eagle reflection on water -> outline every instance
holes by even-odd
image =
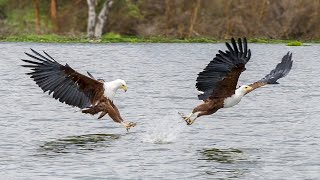
[[[56,153],[68,153],[76,151],[87,151],[94,150],[98,148],[106,147],[111,146],[111,142],[120,138],[120,134],[86,134],[88,135],[70,136],[52,141],[46,142],[42,145],[40,147],[38,150],[41,154],[47,155],[51,152]]]
[[[221,178],[222,179],[237,178],[242,177],[246,175],[250,168],[247,167],[251,166],[246,163],[252,163],[246,159],[244,154],[242,150],[231,148],[227,149],[209,148],[204,148],[206,149],[199,150],[201,157],[197,160],[203,160],[207,162],[205,164],[201,163],[201,167],[207,175]]]
[[[199,151],[202,156],[203,157],[197,160],[215,161],[221,163],[232,163],[238,160],[241,160],[241,156],[243,153],[241,150],[237,149],[232,149],[234,148],[228,149],[209,148],[207,148]]]

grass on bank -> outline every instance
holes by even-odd
[[[304,44],[300,41],[291,41],[293,42],[289,42],[288,41],[287,46],[301,46]]]
[[[52,34],[44,35],[29,35],[7,36],[0,36],[0,41],[5,42],[33,42],[54,43],[210,43],[225,42],[225,40],[219,40],[211,38],[200,38],[178,39],[162,37],[148,37],[126,36],[122,36],[118,34],[112,32],[102,36],[101,40],[89,40],[85,35],[75,36],[64,36]],[[300,46],[305,45],[301,41],[291,40],[277,40],[273,39],[253,38],[249,38],[248,42],[255,43],[281,43],[285,44],[289,46]],[[312,41],[312,43],[320,43],[320,39],[319,41]]]
[[[144,43],[142,42],[151,43],[211,43],[218,42],[217,40],[210,38],[199,38],[183,39],[179,39],[160,37],[149,37],[143,38],[145,37],[129,36],[122,36],[118,34],[114,33],[108,33],[108,34],[101,36],[103,37],[99,40],[90,40],[85,36],[62,36],[53,34],[45,35],[24,35],[14,36],[0,37],[0,41],[5,42],[42,42],[47,43],[45,42],[60,43],[90,43],[88,42],[97,43],[120,43],[124,42],[131,43]]]
[[[90,42],[86,39],[88,38],[77,37],[71,36],[62,36],[51,34],[49,35],[23,35],[15,36],[0,37],[0,41],[5,42],[36,42],[53,43],[51,42],[60,43],[80,42],[78,43],[86,42]]]
[[[303,42],[295,40],[283,40],[271,39],[267,39],[259,38],[261,39],[255,38],[253,38],[249,40],[249,42],[254,43],[283,43],[287,45],[288,46],[304,46],[307,44],[303,44]],[[318,41],[314,41],[311,43],[319,43],[320,41],[316,42]]]

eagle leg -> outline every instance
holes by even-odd
[[[103,111],[102,112],[98,118],[99,119],[100,119],[108,113],[109,112]]]
[[[82,113],[94,115],[100,112],[101,111],[97,108],[95,107],[97,106],[92,106],[94,107],[90,107],[87,109],[82,110]]]
[[[187,125],[192,125],[196,119],[200,117],[201,116],[205,115],[209,115],[214,113],[220,108],[216,108],[212,109],[208,111],[203,111],[197,112],[196,117],[193,119],[191,119],[191,116],[188,118],[184,120],[187,122]],[[195,114],[194,112],[192,115]]]
[[[99,114],[97,113],[101,112],[100,116],[97,118],[100,119],[105,116],[105,115],[109,113],[108,109],[106,108],[107,104],[105,101],[101,101],[103,102],[100,102],[96,105],[83,110],[82,109],[82,113],[87,113],[92,115]]]
[[[192,125],[198,117],[196,117],[193,119],[192,120],[190,116],[189,118],[185,119],[185,120],[187,124],[188,125]]]

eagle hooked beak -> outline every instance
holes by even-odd
[[[126,93],[127,90],[127,86],[123,85],[122,84],[122,88]]]
[[[250,86],[246,86],[246,88],[245,88],[248,93],[250,91],[254,88]]]

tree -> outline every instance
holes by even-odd
[[[106,0],[103,4],[103,6],[100,12],[98,18],[96,15],[96,10],[97,0],[87,0],[88,8],[88,18],[87,33],[89,38],[91,39],[95,38],[100,39],[105,30],[104,28],[107,22],[107,20],[110,8],[112,7],[113,1],[111,0]]]
[[[55,0],[51,0],[50,11],[51,17],[52,27],[52,31],[56,33],[59,30],[57,18],[57,1]]]
[[[194,25],[197,19],[198,13],[198,11],[200,7],[200,2],[201,4],[200,0],[196,0],[195,5],[194,5],[192,14],[190,20],[189,30],[188,35],[187,37],[189,38],[191,37],[193,32],[194,32]]]
[[[39,34],[40,34],[40,17],[39,8],[39,4],[38,0],[33,0],[34,7],[35,13],[35,25],[36,33]]]

